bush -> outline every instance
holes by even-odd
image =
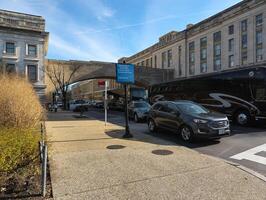
[[[40,138],[40,133],[33,129],[29,129],[7,128],[1,128],[0,131],[0,172],[8,172],[32,163],[32,162],[35,158],[38,159],[38,142]]]
[[[35,92],[31,84],[24,79],[15,76],[11,77],[1,76],[0,79],[0,127],[11,128],[17,127],[18,128],[32,128],[37,126],[40,122],[43,117],[43,109]]]

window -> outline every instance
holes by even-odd
[[[27,71],[28,79],[33,82],[36,81],[37,81],[37,66],[35,65],[28,65],[27,67]]]
[[[180,45],[178,48],[178,72],[180,77],[182,75],[182,71],[181,58],[182,54],[181,56],[182,52],[182,48]]]
[[[162,68],[165,68],[167,64],[166,56],[166,52],[163,52],[162,55]]]
[[[153,65],[153,60],[151,56],[150,61],[150,66],[152,69]]]
[[[170,103],[166,106],[168,107],[168,112],[172,114],[177,114],[178,112],[177,108],[174,104]]]
[[[195,44],[194,42],[190,42],[189,45],[189,74],[192,75],[195,73]]]
[[[154,67],[157,68],[157,56],[155,54],[154,59]]]
[[[256,51],[256,61],[259,62],[263,60],[263,57],[262,48],[257,48]]]
[[[214,42],[218,42],[221,41],[221,31],[214,33]]]
[[[206,59],[207,57],[207,49],[205,48],[203,49],[201,49],[201,59]]]
[[[8,74],[11,74],[16,72],[15,64],[6,64],[6,68],[5,72]]]
[[[203,73],[207,72],[207,63],[206,62],[202,62],[201,64],[201,68],[200,69],[201,73]]]
[[[228,31],[229,35],[235,34],[234,33],[234,25],[230,25],[228,28]]]
[[[262,31],[256,31],[256,43],[257,45],[262,44]]]
[[[260,14],[256,16],[256,26],[259,26],[263,24],[263,16],[264,15]]]
[[[207,37],[203,37],[205,38],[201,38],[200,41],[200,72],[203,73],[207,72]]]
[[[205,37],[203,38],[201,38],[200,42],[201,56],[201,60],[203,60],[207,58],[207,38]]]
[[[263,36],[262,27],[258,27],[256,30],[256,62],[259,62],[263,60]]]
[[[214,64],[214,71],[217,71],[221,69],[221,58],[216,58]]]
[[[247,64],[247,51],[242,51],[242,64]]]
[[[230,55],[229,58],[229,66],[230,68],[234,66],[234,55]]]
[[[149,59],[146,59],[146,65],[144,66],[148,67],[149,65]]]
[[[230,39],[229,42],[229,49],[228,49],[231,53],[234,49],[234,39]]]
[[[31,56],[36,57],[37,55],[37,46],[35,45],[28,45],[28,52],[27,52],[29,56]]]
[[[245,35],[242,35],[242,48],[247,48],[247,34],[243,34]]]
[[[205,38],[201,38],[200,41],[201,47],[206,47],[207,45],[207,37],[203,37]]]
[[[266,89],[264,88],[257,88],[256,91],[256,100],[266,100]]]
[[[217,71],[221,69],[221,31],[214,33],[213,36],[214,44],[213,48],[214,54],[213,53],[214,67],[214,71]]]
[[[172,59],[172,50],[168,50],[168,54],[167,52],[168,56],[168,67],[172,67],[173,62]]]
[[[242,64],[247,64],[247,57],[248,59],[247,54],[248,56],[247,52],[248,42],[247,37],[248,39],[247,32],[247,20],[243,20],[241,23],[241,58]]]
[[[142,61],[141,64],[141,66],[145,66],[144,63],[144,61]]]
[[[221,44],[216,44],[214,47],[215,50],[214,55],[217,56],[221,56]]]
[[[247,20],[243,20],[241,23],[241,30],[242,32],[246,32],[247,30]]]
[[[15,43],[10,42],[6,42],[6,53],[15,54]]]
[[[153,106],[153,110],[161,110],[159,109],[163,106],[159,103],[158,103]]]

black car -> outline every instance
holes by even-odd
[[[148,121],[148,127],[151,132],[153,132],[160,128],[168,129],[169,130],[180,133],[183,140],[187,141],[191,141],[193,138],[198,137],[212,139],[218,139],[224,136],[230,135],[230,130],[229,121],[227,117],[223,114],[212,112],[202,106],[190,101],[160,101],[152,106],[149,112]]]
[[[150,110],[150,106],[147,102],[143,101],[131,101],[133,102],[129,103],[128,108],[129,118],[134,119],[135,122],[139,122],[141,120],[145,120],[147,117],[149,110]]]

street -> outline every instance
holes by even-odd
[[[222,138],[218,141],[196,141],[192,143],[187,143],[183,142],[180,138],[173,133],[166,131],[162,131],[162,130],[157,133],[149,133],[146,122],[136,123],[130,120],[130,130],[136,132],[155,135],[160,138],[164,140],[174,142],[178,145],[185,146],[189,148],[193,149],[201,153],[224,159],[239,164],[263,175],[266,176],[266,126],[262,124],[258,124],[257,127],[242,127],[235,125],[231,126],[232,135],[229,137]],[[124,113],[116,111],[108,111],[108,121],[115,124],[124,125]],[[99,109],[91,108],[85,115],[104,121],[104,111]]]

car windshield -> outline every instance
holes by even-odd
[[[135,102],[134,107],[139,108],[143,108],[150,107],[150,105],[146,103],[136,103]]]
[[[178,103],[177,105],[179,109],[185,113],[194,114],[200,114],[209,113],[209,111],[205,108],[199,105],[191,103]]]

